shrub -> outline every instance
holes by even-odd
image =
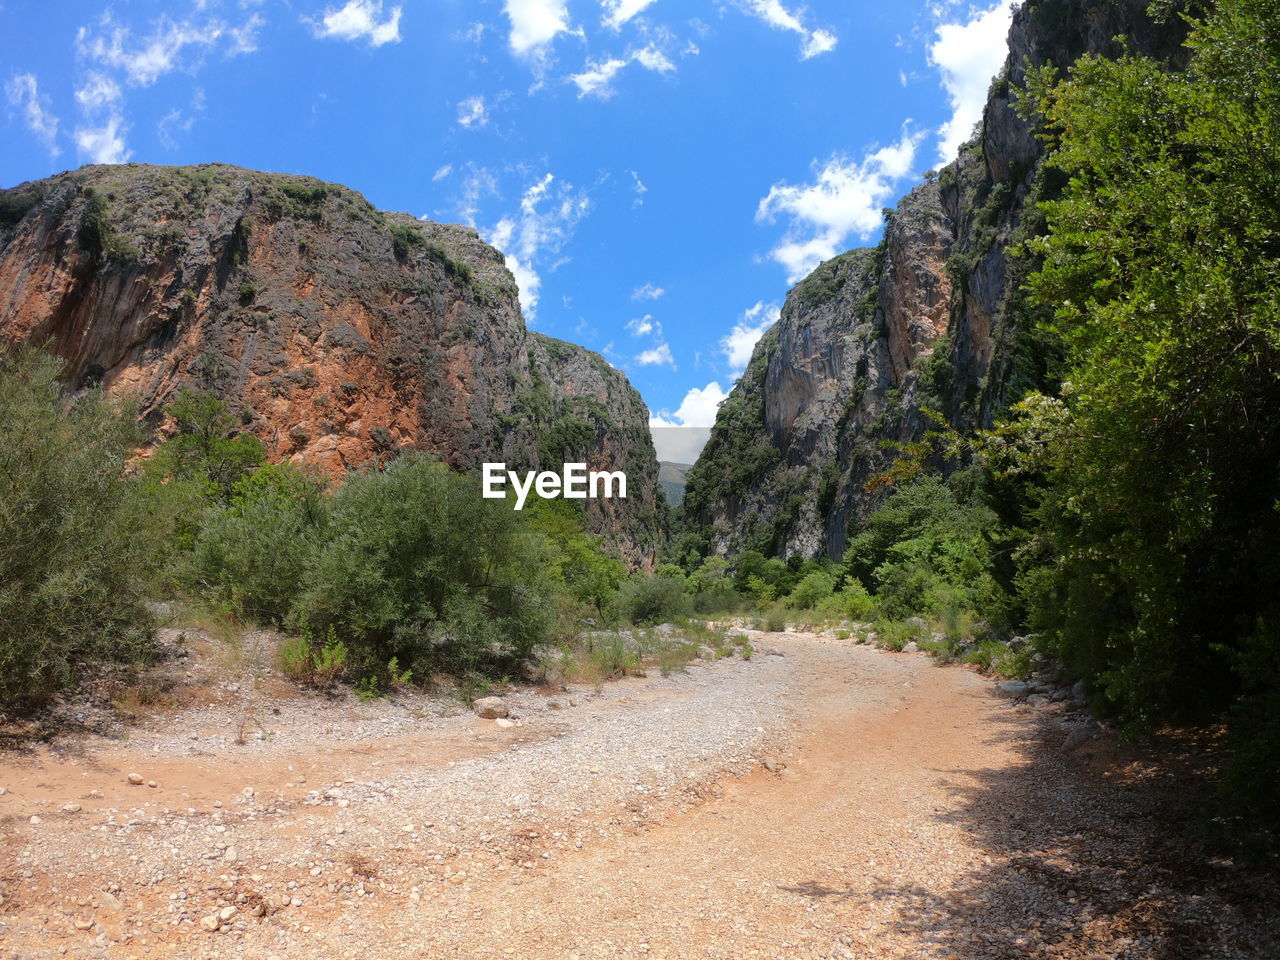
[[[786,606],[796,609],[809,610],[817,608],[822,601],[832,596],[835,585],[835,578],[826,572],[814,571],[806,576],[793,590],[786,600]]]
[[[238,617],[259,622],[283,622],[299,593],[307,565],[320,547],[326,519],[326,506],[321,485],[305,477],[296,467],[285,465],[263,467],[236,484],[230,503],[210,509],[194,544],[193,563],[198,586],[209,600],[230,610]]]
[[[851,577],[840,590],[819,602],[817,610],[824,615],[841,619],[859,620],[868,616],[874,608],[875,602],[860,581]]]
[[[475,478],[459,475],[419,454],[406,454],[382,472],[370,470],[353,474],[332,497],[326,536],[306,570],[291,616],[296,623],[318,632],[332,627],[365,663],[385,664],[393,656],[424,678],[441,669],[459,673],[497,669],[524,656],[549,634],[552,621],[551,585],[545,571],[548,557],[541,541],[506,503],[482,498]]]
[[[623,586],[620,601],[624,614],[631,623],[643,625],[670,621],[689,612],[689,602],[681,583],[673,579],[656,577],[631,580]]]
[[[59,385],[60,362],[22,347],[0,355],[0,698],[7,706],[30,708],[73,681],[79,664],[86,661],[127,661],[148,655],[152,638],[140,591],[152,559],[134,482],[125,473],[125,464],[138,440],[134,408],[92,392],[71,401]]]
[[[763,622],[764,629],[769,632],[785,632],[787,625],[787,620],[786,611],[780,606],[773,606],[765,614]]]

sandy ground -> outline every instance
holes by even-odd
[[[923,654],[890,654],[823,635],[755,635],[756,647],[778,651],[610,685],[599,695],[587,690],[524,692],[511,699],[520,725],[503,728],[455,709],[391,702],[355,706],[261,694],[250,711],[213,704],[141,725],[124,741],[93,737],[0,760],[0,957],[557,958],[619,957],[674,958],[1274,958],[1280,956],[1275,885],[1183,838],[1189,827],[1165,800],[1179,785],[1158,772],[1137,778],[1109,768],[1100,745],[1063,751],[1072,718],[999,700],[989,681],[963,668],[937,668]]]

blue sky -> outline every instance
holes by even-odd
[[[320,177],[358,189],[379,207],[472,226],[507,254],[532,328],[600,351],[640,389],[659,425],[707,426],[793,282],[826,257],[877,240],[881,211],[955,150],[976,122],[991,77],[1004,59],[1008,6],[913,0],[887,4],[860,0],[373,0],[58,0],[0,0],[0,187],[92,162],[226,163]]]

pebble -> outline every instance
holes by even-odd
[[[132,785],[141,785],[145,782],[143,777],[137,773],[130,773],[127,778],[129,783]]]
[[[200,919],[200,925],[202,929],[208,932],[216,932],[221,925],[220,921],[216,915],[210,915]]]
[[[237,907],[229,905],[221,909],[218,914],[219,920],[224,922],[233,918],[237,912]]]
[[[72,803],[68,803],[61,806],[61,811],[67,813],[78,813],[82,809],[80,804]]]

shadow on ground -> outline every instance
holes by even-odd
[[[931,889],[918,885],[880,885],[869,896],[895,905],[897,930],[929,948],[920,955],[956,958],[1062,958],[1104,960],[1276,960],[1280,957],[1280,880],[1275,853],[1242,858],[1206,830],[1205,803],[1213,787],[1183,751],[1116,749],[1104,739],[1077,754],[1063,752],[1064,730],[1055,722],[1030,723],[1012,714],[991,732],[1012,744],[1024,762],[1019,766],[996,770],[938,770],[938,774],[959,804],[936,816],[968,833],[987,860],[953,888]],[[867,892],[803,883],[792,889],[823,904],[868,896]]]

